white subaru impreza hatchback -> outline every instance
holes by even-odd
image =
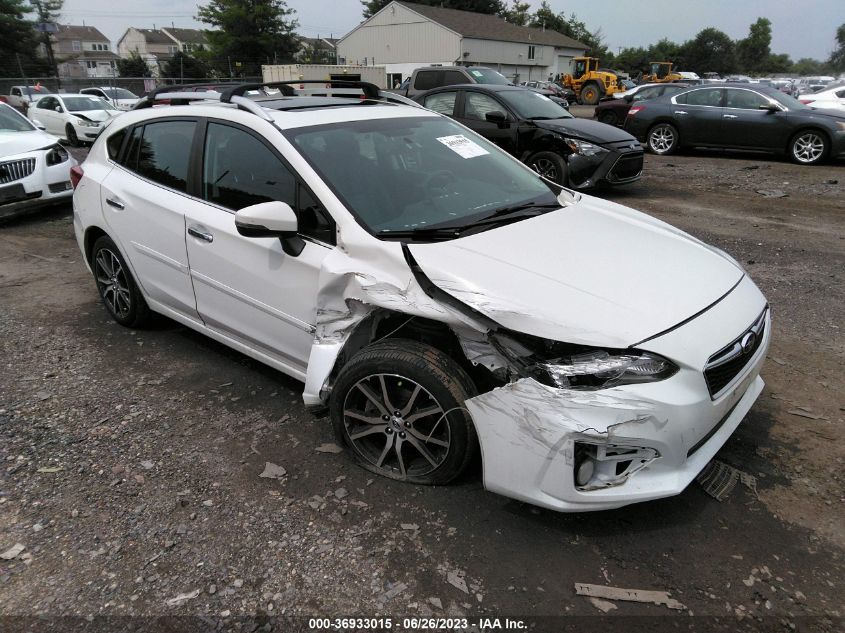
[[[256,85],[230,88],[225,92],[158,94],[172,105],[148,109],[151,99],[111,123],[75,174],[74,223],[77,239],[107,310],[118,323],[135,328],[158,312],[304,382],[304,403],[329,406],[334,431],[358,464],[381,475],[417,484],[443,484],[460,476],[479,449],[487,489],[556,510],[580,511],[612,508],[680,493],[734,432],[764,387],[760,374],[771,332],[768,302],[738,263],[719,250],[640,212],[559,187],[450,118],[390,99],[368,84],[356,84],[366,98],[289,94],[252,99],[242,96]]]

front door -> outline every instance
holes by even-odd
[[[327,215],[274,149],[244,128],[221,122],[209,122],[205,133],[200,194],[205,203],[188,211],[185,237],[199,314],[208,327],[251,347],[300,372],[304,372],[313,342],[319,272],[323,260],[332,250],[333,231],[327,229]],[[235,225],[235,212],[247,206],[272,200],[286,202],[296,210],[305,244],[298,256],[286,254],[278,238],[249,238],[238,234]]]
[[[787,114],[781,110],[772,111],[760,108],[768,105],[772,102],[766,97],[755,91],[743,88],[727,88],[722,131],[723,142],[726,147],[773,150],[786,147],[789,137],[790,129],[785,119]]]
[[[508,108],[490,95],[472,90],[466,90],[463,94],[463,109],[458,108],[459,112],[456,119],[471,129],[513,155],[517,154],[516,139],[516,132],[518,123],[513,115],[509,113]],[[504,123],[495,123],[486,120],[486,114],[495,111],[502,112],[510,119]]]

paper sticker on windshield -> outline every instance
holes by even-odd
[[[470,70],[470,72],[473,76],[478,77],[482,77],[483,75],[484,74],[480,71],[476,70]]]
[[[470,158],[489,154],[489,152],[473,141],[462,135],[450,135],[452,136],[439,137],[436,139],[464,158]]]

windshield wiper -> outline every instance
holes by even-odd
[[[410,239],[426,238],[441,239],[447,239],[459,237],[461,231],[473,225],[468,225],[464,226],[432,227],[420,227],[411,229],[393,230],[381,230],[376,233],[377,237],[387,238]]]

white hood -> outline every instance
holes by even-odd
[[[453,241],[408,245],[413,256],[433,284],[507,328],[545,338],[573,343],[625,348],[676,325],[712,305],[736,285],[745,273],[734,263],[683,232],[653,218],[615,204],[584,196],[576,205]]]
[[[40,130],[20,132],[0,131],[0,159],[4,159],[8,157],[41,149],[56,143],[58,139]]]
[[[120,112],[112,110],[85,110],[83,111],[71,111],[71,114],[84,119],[101,122],[108,120],[120,114]]]

